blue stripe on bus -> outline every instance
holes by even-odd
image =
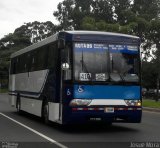
[[[75,48],[76,52],[83,52],[81,51],[86,52],[97,52],[97,50],[100,54],[100,52],[105,53],[103,52],[108,51],[108,49],[100,49],[88,48],[90,49],[83,48],[77,49],[79,48]],[[120,50],[114,50],[110,49],[109,51],[112,53],[120,53],[133,54],[138,54],[139,53],[138,50],[130,50],[126,49]]]
[[[112,53],[120,53],[133,54],[138,54],[139,53],[138,50],[126,50],[128,49],[122,50],[110,50],[112,49],[108,50]]]
[[[140,99],[140,86],[118,86],[94,85],[74,85],[74,98],[78,98],[91,99]]]

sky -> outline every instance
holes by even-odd
[[[51,21],[52,23],[57,24],[58,23],[56,19],[54,18],[53,13],[53,12],[57,10],[57,4],[63,0],[0,0],[0,38],[1,38],[10,33],[13,33],[15,29],[21,26],[25,23],[36,21],[43,22],[47,21]]]

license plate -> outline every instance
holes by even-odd
[[[101,121],[103,119],[99,118],[94,118],[92,117],[88,119],[91,121]]]
[[[104,110],[105,113],[114,113],[114,108],[112,107],[106,107]]]

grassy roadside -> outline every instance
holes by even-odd
[[[160,110],[160,101],[158,102],[154,101],[156,100],[143,99],[143,104],[142,102],[143,107],[148,107],[155,108],[159,108]]]
[[[0,89],[0,93],[8,93],[8,89]]]

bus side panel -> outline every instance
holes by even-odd
[[[21,97],[21,110],[23,110],[27,112],[35,115],[41,117],[41,112],[42,100],[34,99],[36,98],[30,99],[32,98]]]
[[[54,122],[58,122],[59,120],[59,103],[57,103],[49,102],[49,120]]]
[[[25,73],[21,73],[13,75],[10,76],[10,88],[9,86],[11,97],[11,101],[12,103],[14,99],[14,105],[16,105],[16,102],[17,96],[19,93],[21,105],[21,110],[31,113],[35,115],[41,116],[42,101],[43,97],[41,97],[48,74],[48,70],[41,70],[39,71],[29,72]],[[15,78],[15,83],[14,81]]]
[[[30,93],[30,92],[39,93],[41,92],[45,83],[47,75],[48,75],[48,70],[41,70],[39,71],[30,72],[26,73],[16,74],[16,84],[15,89],[16,91]]]

